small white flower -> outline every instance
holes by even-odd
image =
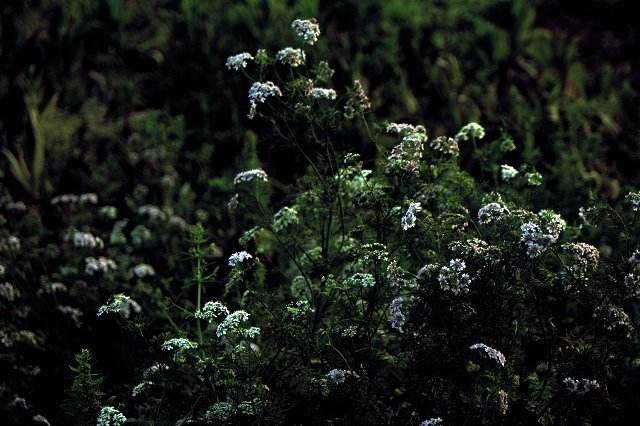
[[[344,384],[348,377],[359,377],[356,373],[350,370],[338,369],[332,369],[325,375],[329,380],[335,384]]]
[[[300,49],[296,48],[287,47],[282,49],[276,53],[276,59],[281,63],[290,65],[292,67],[296,67],[300,66],[304,64],[306,60],[306,56],[304,51]]]
[[[296,34],[303,42],[307,44],[312,45],[316,43],[320,34],[320,27],[315,19],[295,19],[291,25]]]
[[[73,243],[75,247],[90,248],[104,248],[104,243],[102,239],[94,236],[90,233],[84,232],[75,232],[73,235]]]
[[[253,257],[252,255],[245,251],[241,251],[239,252],[234,253],[229,257],[228,264],[230,267],[234,267],[239,263],[243,263],[244,261],[252,259]]]
[[[234,179],[234,184],[240,184],[238,183],[248,182],[256,180],[267,182],[268,178],[266,172],[261,169],[253,169],[251,170],[244,171],[237,174]]]
[[[94,275],[100,272],[105,273],[117,269],[116,263],[112,260],[108,258],[102,256],[98,258],[90,257],[85,258],[85,273],[88,275]]]
[[[254,82],[249,91],[248,97],[250,104],[250,110],[248,114],[248,119],[253,119],[257,111],[257,103],[264,103],[269,97],[282,96],[282,92],[279,87],[272,82],[268,81],[263,83],[261,82]]]
[[[421,203],[417,202],[418,203],[411,203],[405,213],[401,219],[401,225],[403,230],[405,231],[415,226],[417,218],[417,215],[422,209]]]
[[[153,276],[155,275],[155,271],[153,267],[151,265],[145,264],[137,264],[133,269],[133,273],[139,278],[143,278]]]
[[[461,128],[459,132],[456,134],[455,139],[458,141],[465,141],[471,138],[478,139],[482,139],[485,135],[485,131],[483,127],[477,123],[471,122]]]
[[[506,164],[502,164],[504,165],[501,165],[501,176],[504,181],[509,181],[514,178],[519,174],[518,170],[511,166]]]
[[[128,419],[118,410],[111,406],[107,406],[102,408],[98,416],[96,426],[120,426],[124,424]]]
[[[320,88],[313,88],[308,92],[307,96],[311,98],[318,99],[322,99],[335,100],[337,96],[336,92],[332,89]]]
[[[252,55],[246,52],[244,52],[228,57],[225,65],[228,69],[232,69],[236,71],[240,70],[242,68],[246,68],[248,61],[254,59]]]
[[[504,367],[506,363],[506,359],[504,355],[499,351],[486,345],[483,343],[476,343],[478,344],[471,345],[468,349],[482,351],[491,359],[501,366]]]
[[[425,420],[422,422],[421,422],[419,426],[440,426],[444,424],[442,418],[438,417],[434,418],[432,418]]]
[[[389,306],[389,322],[391,327],[395,330],[402,333],[403,332],[402,328],[406,320],[406,316],[401,311],[404,300],[402,297],[397,297],[392,300]]]

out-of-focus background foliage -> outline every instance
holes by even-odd
[[[544,174],[542,202],[569,217],[575,217],[586,193],[600,194],[615,202],[623,193],[622,188],[640,184],[637,171],[640,149],[640,51],[634,1],[385,0],[299,1],[241,0],[4,0],[0,6],[0,183],[2,196],[25,201],[38,210],[36,225],[54,229],[56,220],[48,215],[50,197],[64,193],[96,192],[104,200],[127,212],[132,197],[175,212],[191,222],[202,221],[217,244],[224,249],[234,245],[237,232],[224,210],[235,172],[261,164],[266,170],[277,170],[277,178],[286,184],[303,171],[275,141],[259,141],[247,118],[246,82],[223,66],[228,55],[263,48],[274,51],[293,39],[289,24],[296,17],[317,17],[323,32],[318,51],[336,71],[333,81],[336,89],[343,90],[356,78],[363,82],[373,102],[373,113],[380,120],[426,123],[430,135],[449,134],[471,120],[485,125],[489,138],[512,137],[518,149],[509,154],[510,165],[526,164]],[[29,401],[52,420],[60,419],[61,392],[51,394],[47,383],[70,384],[69,370],[51,368]],[[56,349],[62,366],[68,365],[86,337],[76,336]],[[485,173],[478,164],[469,164],[476,174]],[[165,268],[175,267],[164,259]]]

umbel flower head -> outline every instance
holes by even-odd
[[[417,202],[418,203],[411,203],[405,213],[401,219],[401,225],[403,230],[405,231],[409,229],[414,227],[417,219],[417,214],[422,210],[421,203]]]
[[[244,261],[252,259],[253,257],[252,255],[245,251],[241,251],[239,252],[234,253],[229,257],[228,264],[230,267],[234,267],[239,263],[243,263]]]
[[[320,33],[320,28],[316,20],[312,18],[313,19],[296,19],[292,22],[291,26],[294,31],[296,35],[302,42],[307,44],[312,45],[316,43],[319,37]]]
[[[495,361],[499,366],[504,367],[506,363],[506,359],[504,355],[499,351],[483,343],[478,343],[470,346],[469,349],[478,351],[482,352],[489,358]]]
[[[250,170],[244,171],[237,174],[234,179],[234,184],[238,184],[240,183],[254,181],[254,180],[267,182],[268,178],[266,172],[261,169],[252,169]]]
[[[282,49],[276,53],[276,59],[280,62],[295,68],[304,64],[306,60],[306,55],[303,50],[298,48],[287,47]]]
[[[141,308],[139,304],[128,296],[123,294],[116,294],[111,297],[108,303],[101,306],[96,314],[99,316],[114,313],[120,314],[124,318],[129,318],[132,312],[137,313],[141,312]]]
[[[111,406],[104,406],[101,410],[98,416],[96,426],[120,426],[124,424],[128,419],[118,410]]]
[[[248,114],[248,119],[253,119],[257,111],[257,103],[264,103],[270,97],[278,97],[282,96],[282,92],[279,87],[269,80],[265,82],[254,82],[249,91],[248,97],[250,104],[250,110]]]
[[[246,52],[244,52],[228,57],[225,65],[229,69],[237,71],[242,68],[246,68],[248,61],[254,59],[252,55]]]
[[[402,328],[406,320],[406,316],[401,311],[404,301],[403,297],[397,297],[392,300],[389,306],[389,323],[392,328],[397,331],[402,333],[403,332]]]

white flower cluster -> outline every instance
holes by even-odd
[[[335,89],[317,88],[311,88],[308,93],[307,96],[314,99],[322,99],[335,100],[337,96]]]
[[[352,377],[356,378],[359,377],[356,373],[351,370],[337,369],[332,369],[325,375],[329,380],[335,384],[341,384],[345,383],[348,378]]]
[[[221,401],[223,402],[217,402],[210,407],[205,414],[205,419],[216,424],[226,424],[233,414],[234,410],[232,403]]]
[[[422,421],[419,426],[440,426],[444,424],[443,419],[439,417],[434,417],[436,418],[432,418]]]
[[[411,203],[405,213],[401,219],[401,226],[404,231],[414,227],[417,219],[417,215],[422,209],[421,203],[417,202],[418,203]]]
[[[449,291],[455,295],[463,294],[468,292],[471,283],[471,279],[468,273],[466,273],[466,263],[459,259],[451,259],[448,266],[442,266],[439,271],[438,280],[441,288],[445,291]]]
[[[506,359],[504,355],[499,351],[483,343],[478,343],[470,346],[469,349],[472,350],[476,350],[480,351],[484,353],[491,359],[495,361],[500,366],[504,367],[506,363]]]
[[[568,243],[562,245],[562,249],[572,255],[574,263],[568,266],[568,270],[574,275],[579,278],[586,279],[586,275],[588,271],[596,269],[599,262],[599,250],[595,247],[589,244],[583,243]]]
[[[487,225],[492,223],[498,220],[504,216],[509,214],[509,211],[507,207],[499,203],[495,202],[492,202],[479,209],[478,214],[478,220],[481,225]]]
[[[120,426],[124,424],[128,419],[118,410],[111,406],[107,406],[102,408],[98,416],[96,426]]]
[[[18,253],[21,249],[21,240],[17,237],[12,235],[4,239],[0,240],[0,252],[11,252]]]
[[[368,273],[356,273],[347,279],[347,283],[351,286],[366,288],[375,287],[375,279],[373,275]]]
[[[163,222],[167,219],[167,215],[158,207],[154,205],[144,205],[139,207],[137,211],[138,215],[146,217],[152,222],[156,223]]]
[[[167,352],[174,352],[174,360],[177,362],[184,362],[185,358],[185,353],[190,350],[198,348],[198,344],[186,338],[173,338],[168,340],[167,340],[162,344],[161,349]]]
[[[85,258],[85,273],[92,276],[98,273],[106,273],[112,270],[118,269],[116,263],[112,260],[105,257],[101,256],[97,258],[91,257]]]
[[[280,232],[289,227],[298,224],[300,220],[296,209],[291,207],[283,207],[274,215],[272,225],[275,232]]]
[[[417,176],[419,173],[419,163],[422,157],[424,149],[424,145],[427,140],[426,130],[422,125],[414,126],[406,124],[402,124],[390,123],[387,127],[387,132],[392,133],[396,133],[402,136],[401,142],[393,148],[388,158],[387,172],[401,172],[413,174]]]
[[[395,297],[391,302],[388,309],[389,315],[389,323],[392,328],[397,331],[402,333],[403,332],[402,328],[406,321],[406,317],[402,311],[402,307],[404,303],[404,299],[401,297]]]
[[[296,19],[292,22],[291,26],[295,32],[297,36],[305,43],[311,45],[315,44],[319,38],[320,32],[320,28],[316,20],[312,18],[313,19]]]
[[[276,59],[281,63],[290,65],[292,67],[297,67],[304,64],[306,60],[306,56],[304,51],[298,48],[287,47],[282,49],[276,53]]]
[[[155,271],[153,267],[150,265],[146,264],[142,263],[144,264],[139,264],[134,267],[133,270],[134,275],[140,278],[150,277],[155,275]]]
[[[108,303],[103,305],[98,309],[97,316],[100,316],[113,313],[114,314],[120,314],[124,318],[130,318],[132,312],[138,313],[141,312],[141,307],[136,301],[123,294],[116,294],[111,297]]]
[[[436,151],[440,152],[447,155],[454,156],[458,156],[460,151],[458,143],[456,140],[450,137],[440,136],[430,141],[429,146]]]
[[[80,232],[76,231],[73,235],[73,244],[75,247],[88,248],[104,248],[104,243],[102,239],[91,234],[87,232]]]
[[[485,131],[483,127],[477,123],[471,122],[461,128],[459,132],[456,134],[455,138],[458,142],[463,141],[469,140],[471,138],[478,139],[482,139],[485,135]]]
[[[407,287],[411,287],[415,285],[415,279],[408,277],[406,272],[398,263],[396,259],[392,259],[388,264],[386,270],[386,278],[389,283],[392,287],[402,288]]]
[[[234,184],[240,184],[238,183],[248,182],[256,180],[267,182],[268,178],[266,172],[261,169],[253,169],[251,170],[244,171],[237,174],[234,179]]]
[[[244,337],[249,338],[254,338],[258,336],[260,332],[260,329],[256,327],[252,327],[245,329],[240,326],[249,320],[250,314],[243,310],[239,310],[233,312],[227,316],[217,327],[216,334],[218,337],[222,337],[232,332],[237,332]]]
[[[234,267],[239,263],[243,263],[244,261],[252,259],[253,257],[252,255],[245,251],[239,251],[241,252],[236,252],[231,255],[228,260],[228,266],[233,267]]]
[[[201,310],[195,312],[195,318],[206,320],[210,323],[220,316],[225,316],[229,315],[229,311],[227,307],[222,303],[218,301],[214,302],[210,301],[205,303]]]
[[[630,203],[634,212],[640,212],[640,192],[631,192],[626,195],[625,199]]]
[[[94,205],[98,203],[98,196],[94,193],[87,193],[78,195],[72,194],[64,194],[54,197],[50,200],[51,205],[66,204],[78,204],[83,205],[88,204],[92,204]]]
[[[519,173],[519,171],[510,165],[504,164],[502,165],[501,166],[501,176],[504,181],[509,181],[516,177]]]
[[[557,214],[549,210],[542,210],[537,214],[543,226],[530,222],[526,223],[521,226],[521,242],[525,245],[527,253],[529,257],[536,257],[552,244],[556,242],[566,225],[566,222]]]
[[[225,64],[228,69],[232,69],[236,71],[240,70],[242,68],[246,68],[248,61],[253,60],[253,56],[250,53],[244,52],[228,57]]]
[[[587,378],[576,379],[571,377],[567,377],[562,381],[568,391],[572,393],[577,393],[582,395],[594,390],[600,389],[600,384],[595,380],[585,379]]]
[[[254,82],[249,91],[248,97],[250,104],[250,110],[248,114],[248,119],[253,119],[257,111],[257,103],[264,103],[269,97],[282,96],[282,92],[279,87],[270,81],[265,82]]]

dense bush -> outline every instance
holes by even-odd
[[[633,159],[620,155],[635,150],[633,106],[638,104],[630,67],[619,57],[588,79],[578,51],[583,35],[554,36],[550,28],[536,26],[534,7],[524,2],[386,2],[345,2],[333,8],[306,1],[288,9],[280,2],[154,2],[129,5],[122,1],[62,2],[3,5],[2,78],[3,191],[0,206],[0,304],[3,311],[0,414],[14,424],[334,424],[616,424],[631,416],[638,401],[637,299],[640,293],[639,193],[621,190],[620,182],[632,183]],[[321,21],[292,19],[317,13]],[[554,10],[542,1],[539,11]]]

